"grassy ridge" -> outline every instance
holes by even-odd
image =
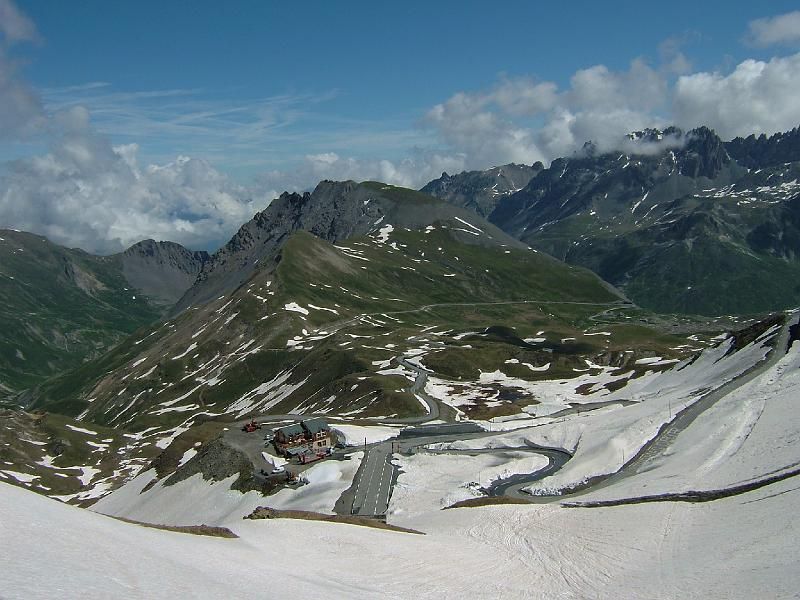
[[[368,417],[421,415],[422,405],[406,391],[409,381],[391,369],[390,362],[395,356],[422,351],[426,361],[447,377],[476,377],[480,372],[502,369],[513,376],[530,379],[558,376],[573,377],[584,356],[608,355],[607,361],[617,360],[624,347],[603,337],[584,337],[582,332],[597,326],[596,315],[612,309],[626,309],[626,315],[616,320],[625,349],[647,346],[648,327],[635,330],[626,319],[637,312],[591,273],[527,249],[461,243],[458,222],[440,222],[424,231],[397,230],[382,242],[380,234],[356,238],[335,246],[304,232],[295,233],[283,247],[275,269],[263,268],[230,296],[226,296],[142,332],[119,345],[113,352],[41,387],[37,403],[76,414],[85,410],[87,420],[134,429],[171,426],[208,419],[208,412],[230,419],[251,407],[254,411],[286,385],[293,388],[268,405],[270,413],[323,411]],[[495,327],[505,328],[520,338],[533,337],[546,328],[549,341],[536,348],[524,348],[497,337],[453,337]],[[551,372],[536,373],[509,359],[537,365],[552,363]],[[646,350],[667,353],[677,337],[653,344]],[[518,410],[513,403],[495,409],[495,415]]]

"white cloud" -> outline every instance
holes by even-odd
[[[228,240],[236,230],[274,197],[235,184],[205,161],[183,157],[158,165],[139,165],[137,144],[113,146],[108,138],[91,127],[88,109],[77,105],[66,107],[47,117],[37,94],[17,76],[15,65],[8,57],[6,49],[21,42],[40,40],[34,24],[8,0],[0,1],[0,141],[19,138],[35,133],[45,133],[50,139],[49,153],[8,163],[0,183],[0,225],[39,233],[58,243],[103,253],[119,251],[144,238],[172,240],[194,248],[215,248]],[[91,84],[90,89],[103,88],[104,84]]]
[[[285,171],[273,171],[259,176],[259,188],[295,191],[304,191],[314,187],[322,179],[363,181],[374,180],[400,186],[416,188],[437,177],[444,171],[457,172],[464,170],[465,166],[463,155],[452,156],[418,151],[415,156],[393,161],[384,159],[366,160],[340,156],[333,152],[307,155],[303,161],[293,169]]]
[[[0,0],[0,141],[16,139],[27,136],[39,129],[45,122],[43,109],[38,95],[24,82],[18,76],[16,65],[8,55],[8,49],[21,42],[30,41],[39,41],[39,36],[33,23],[23,14],[16,7],[10,0]]]
[[[535,105],[540,104],[535,84],[527,85],[523,82],[516,83],[512,91],[506,81],[502,86],[502,104],[495,101],[497,89],[485,94],[458,93],[445,102],[432,108],[426,116],[426,123],[435,128],[444,141],[458,154],[466,156],[468,169],[477,165],[496,164],[512,162],[529,163],[544,158],[544,154],[534,141],[531,131],[513,122],[512,116],[519,113],[520,107],[527,106],[532,110]]]
[[[12,44],[25,41],[32,42],[36,42],[40,41],[40,37],[34,23],[16,7],[14,3],[9,0],[0,0],[0,30],[7,44]]]
[[[745,60],[728,72],[687,72],[691,65],[680,49],[687,38],[664,41],[659,50],[663,62],[655,68],[639,58],[631,62],[627,69],[615,71],[602,64],[577,71],[563,90],[554,83],[526,78],[502,78],[490,88],[473,92],[459,92],[429,110],[422,121],[442,144],[435,152],[416,150],[410,158],[392,161],[358,159],[331,152],[310,153],[295,170],[270,173],[263,182],[276,189],[306,190],[321,179],[374,179],[417,188],[444,171],[457,172],[466,169],[478,169],[509,162],[531,163],[539,159],[546,163],[557,157],[571,155],[590,140],[602,151],[634,151],[633,144],[624,134],[649,127],[662,128],[674,124],[687,130],[702,125],[713,127],[724,140],[751,133],[785,131],[800,124],[800,104],[796,100],[797,83],[800,79],[800,55],[774,58],[768,62]],[[654,149],[636,142],[635,151],[644,153]]]
[[[640,59],[632,61],[627,71],[615,72],[602,65],[598,65],[577,71],[572,77],[566,97],[568,104],[578,111],[590,109],[595,111],[612,110],[637,110],[648,111],[660,108],[667,89],[667,82],[665,76]]]
[[[271,198],[234,184],[203,160],[180,157],[167,164],[140,166],[137,160],[138,147],[134,145],[113,147],[108,140],[91,129],[85,109],[76,108],[57,116],[56,121],[62,132],[47,154],[13,162],[0,183],[0,224],[39,233],[58,243],[103,253],[119,251],[144,238],[172,240],[194,248],[214,248],[227,241],[240,225],[266,206]]]
[[[791,56],[774,58],[767,62],[752,60],[743,61],[729,74],[702,72],[680,77],[675,85],[673,114],[678,123],[693,124],[705,124],[713,128],[724,138],[748,135],[752,133],[764,132],[769,134],[794,128],[800,123],[800,103],[797,98],[800,78],[800,53]]]
[[[589,139],[601,146],[608,145],[630,130],[663,124],[656,112],[664,106],[668,86],[665,74],[650,67],[642,60],[634,60],[627,71],[614,72],[602,64],[577,71],[571,78],[569,88],[561,92],[553,82],[539,82],[526,78],[513,80],[503,79],[490,90],[472,93],[460,92],[428,112],[426,120],[449,146],[452,153],[463,154],[468,168],[483,168],[489,165],[510,162],[532,163],[537,160],[547,162],[559,156],[568,155]]]
[[[429,110],[426,121],[446,144],[445,154],[462,155],[467,168],[481,168],[506,162],[549,161],[557,157],[571,155],[590,139],[601,150],[628,149],[629,143],[624,136],[631,131],[675,124],[687,130],[704,124],[713,127],[724,140],[752,133],[784,131],[800,125],[800,105],[797,101],[797,83],[800,79],[800,54],[763,61],[745,60],[728,73],[714,72],[685,73],[690,65],[679,49],[685,40],[668,40],[659,48],[663,62],[657,69],[638,59],[633,61],[627,70],[615,71],[602,64],[577,71],[570,79],[569,86],[561,91],[551,82],[537,82],[526,78],[511,80],[504,78],[488,91],[460,92]]]
[[[747,39],[753,44],[758,46],[783,45],[795,45],[800,44],[800,11],[795,11],[776,16],[758,19],[750,22]]]

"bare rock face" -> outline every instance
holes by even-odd
[[[800,127],[796,127],[790,131],[776,133],[769,137],[762,133],[758,137],[751,135],[745,138],[739,137],[725,144],[727,152],[740,164],[751,169],[760,169],[783,165],[789,162],[800,162]]]
[[[445,171],[441,177],[426,184],[421,191],[446,201],[451,204],[473,210],[485,218],[489,216],[502,198],[523,189],[544,167],[540,161],[530,166],[521,164],[509,164],[488,169],[484,171],[465,171],[456,175],[448,175]]]
[[[145,240],[134,245],[119,255],[122,266],[123,274],[131,286],[147,297],[156,305],[171,306],[191,287],[203,265],[210,258],[206,251],[191,251],[176,243],[150,240]]]

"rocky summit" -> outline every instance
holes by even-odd
[[[452,204],[473,210],[485,218],[489,216],[502,198],[518,191],[525,187],[544,167],[540,161],[530,166],[521,164],[509,164],[480,171],[467,171],[454,175],[448,175],[445,171],[441,177],[426,184],[420,191],[445,200]]]

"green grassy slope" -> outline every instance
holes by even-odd
[[[544,254],[498,244],[483,246],[462,243],[458,237],[466,234],[459,223],[446,220],[419,232],[403,229],[356,238],[335,246],[304,232],[295,233],[281,251],[276,268],[263,267],[237,291],[128,339],[112,352],[66,376],[51,380],[37,391],[36,403],[99,423],[133,429],[186,427],[207,419],[230,419],[263,412],[321,412],[362,417],[421,415],[421,403],[407,392],[409,375],[392,362],[396,357],[425,355],[446,376],[455,378],[495,370],[515,358],[540,365],[553,362],[553,373],[518,373],[531,379],[574,374],[572,367],[583,366],[583,357],[621,363],[637,357],[630,348],[669,355],[678,338],[658,339],[650,329],[630,330],[630,323],[642,315],[589,271],[561,263]],[[535,345],[483,333],[491,327],[501,327],[518,338],[534,338],[546,328],[548,342]],[[612,328],[613,336],[583,335],[596,327]],[[508,405],[497,411],[520,410]]]
[[[665,212],[654,211],[635,226],[622,220],[608,222],[600,227],[584,214],[568,218],[525,240],[534,246],[562,257],[570,263],[586,266],[621,289],[638,304],[656,312],[675,312],[710,315],[755,313],[795,306],[800,302],[800,265],[795,256],[800,222],[800,199],[776,204],[759,203],[745,204],[734,197],[713,199],[685,198],[668,206]]]
[[[95,257],[81,251],[62,248],[39,236],[0,229],[0,322],[2,326],[0,337],[0,398],[35,385],[47,377],[77,367],[85,360],[97,357],[140,326],[154,320],[160,314],[146,300],[132,291],[122,274],[118,260],[113,257]]]

